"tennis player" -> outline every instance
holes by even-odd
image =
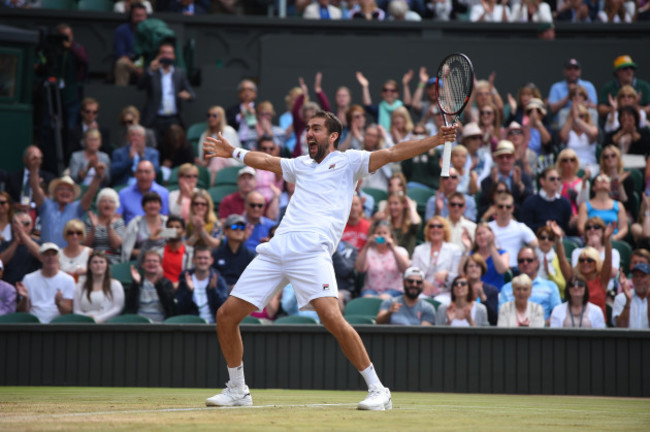
[[[390,390],[382,385],[357,332],[343,318],[338,303],[338,291],[331,258],[341,237],[350,211],[353,194],[358,181],[388,163],[397,162],[414,157],[448,141],[455,142],[456,132],[455,126],[441,128],[437,135],[414,141],[400,143],[390,148],[372,152],[353,150],[342,152],[337,151],[342,126],[336,116],[329,112],[320,111],[307,123],[306,134],[309,154],[292,159],[281,158],[260,152],[250,152],[232,146],[220,133],[218,139],[208,137],[203,144],[205,158],[234,158],[254,168],[282,174],[285,181],[295,183],[296,187],[284,217],[272,240],[257,247],[258,255],[243,272],[227,300],[217,312],[217,330],[219,342],[228,367],[229,380],[222,392],[205,400],[207,406],[251,406],[252,399],[244,378],[243,359],[243,345],[238,324],[252,312],[263,309],[276,292],[290,282],[293,286],[300,309],[317,311],[323,325],[337,340],[344,354],[365,379],[369,389],[368,395],[357,407],[362,410],[387,410],[392,408]]]

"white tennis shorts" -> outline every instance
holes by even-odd
[[[289,283],[292,284],[300,310],[314,310],[310,303],[314,299],[322,297],[338,297],[338,290],[331,257],[327,246],[317,233],[298,232],[278,235],[272,238],[270,242],[260,244],[256,249],[258,256],[249,264],[240,277],[230,294],[254,305],[261,310],[277,292]]]

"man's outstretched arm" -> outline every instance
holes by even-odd
[[[210,159],[215,157],[228,158],[234,157],[249,166],[258,169],[269,171],[278,174],[282,174],[281,162],[281,158],[269,155],[267,153],[254,151],[248,151],[232,146],[219,132],[219,138],[207,137],[203,143],[204,159]],[[237,157],[240,151],[242,156]],[[237,153],[232,152],[237,151]]]
[[[448,127],[441,127],[436,135],[417,140],[401,142],[389,148],[375,151],[370,154],[369,165],[369,172],[374,172],[388,163],[401,161],[412,158],[446,142],[454,142],[456,138],[456,125]]]

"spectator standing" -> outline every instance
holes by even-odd
[[[128,22],[124,23],[117,27],[114,34],[114,49],[115,62],[114,69],[115,85],[120,86],[127,86],[130,82],[132,78],[137,78],[141,76],[144,70],[142,63],[137,61],[134,46],[135,36],[137,29],[139,23],[147,19],[147,15],[148,11],[144,3],[137,2],[130,5],[130,12],[128,18]]]
[[[104,188],[98,194],[96,199],[97,215],[89,210],[85,228],[86,230],[86,236],[84,244],[92,249],[96,252],[103,252],[109,261],[109,264],[115,264],[121,261],[121,247],[126,230],[126,226],[123,219],[116,211],[120,206],[120,202],[118,194],[112,188]]]
[[[17,310],[21,312],[28,312],[38,317],[41,323],[48,323],[57,316],[71,313],[73,309],[74,289],[74,279],[69,275],[59,269],[59,248],[55,243],[47,242],[40,246],[39,251],[43,268],[26,275],[22,282],[16,282],[16,289],[20,296]]]
[[[65,163],[69,163],[72,153],[86,149],[86,134],[89,130],[96,129],[100,134],[100,138],[98,150],[109,155],[113,148],[110,138],[110,132],[108,128],[98,123],[100,104],[95,98],[87,97],[81,101],[80,120],[78,124],[75,118],[75,125],[68,132],[68,141],[65,150],[64,159]]]
[[[87,263],[88,272],[86,278],[76,284],[73,310],[75,314],[90,316],[98,323],[103,323],[111,318],[120,314],[124,306],[124,290],[120,282],[115,279],[111,278],[111,276],[108,257],[101,252],[93,252],[89,257]]]
[[[376,317],[377,324],[405,325],[418,325],[429,326],[434,324],[436,314],[433,305],[419,298],[423,290],[424,273],[418,267],[408,267],[404,273],[403,280],[403,295],[392,299],[388,299],[384,300]]]
[[[213,260],[209,247],[205,246],[196,246],[193,253],[193,269],[184,271],[179,278],[179,284],[175,296],[177,314],[182,315],[186,314],[197,315],[204,319],[209,323],[214,323],[217,311],[224,302],[228,296],[229,290],[225,280],[212,266]]]
[[[131,274],[133,281],[131,288],[126,292],[125,309],[125,313],[129,313],[141,315],[149,318],[154,322],[160,323],[165,319],[175,315],[174,294],[174,288],[172,282],[163,277],[162,262],[162,258],[158,252],[153,250],[150,250],[144,253],[142,264],[144,275],[142,276],[132,264],[131,269]]]
[[[410,105],[410,92],[406,90],[409,88],[405,86],[405,92],[404,96],[405,102],[399,99],[399,90],[397,82],[393,80],[389,80],[384,83],[382,90],[382,101],[377,105],[373,105],[371,95],[370,97],[369,83],[367,79],[361,72],[357,72],[356,75],[357,80],[361,86],[363,95],[363,101],[364,109],[376,119],[378,124],[382,126],[385,130],[389,130],[392,112],[404,105]]]
[[[522,274],[513,278],[511,283],[514,299],[500,305],[497,327],[522,327],[543,328],[545,324],[544,314],[544,310],[541,305],[529,300],[532,290],[533,283],[527,274]]]

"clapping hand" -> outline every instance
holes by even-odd
[[[134,265],[131,265],[130,267],[130,271],[133,282],[134,282],[139,285],[141,282],[141,276],[137,269],[136,269]]]

